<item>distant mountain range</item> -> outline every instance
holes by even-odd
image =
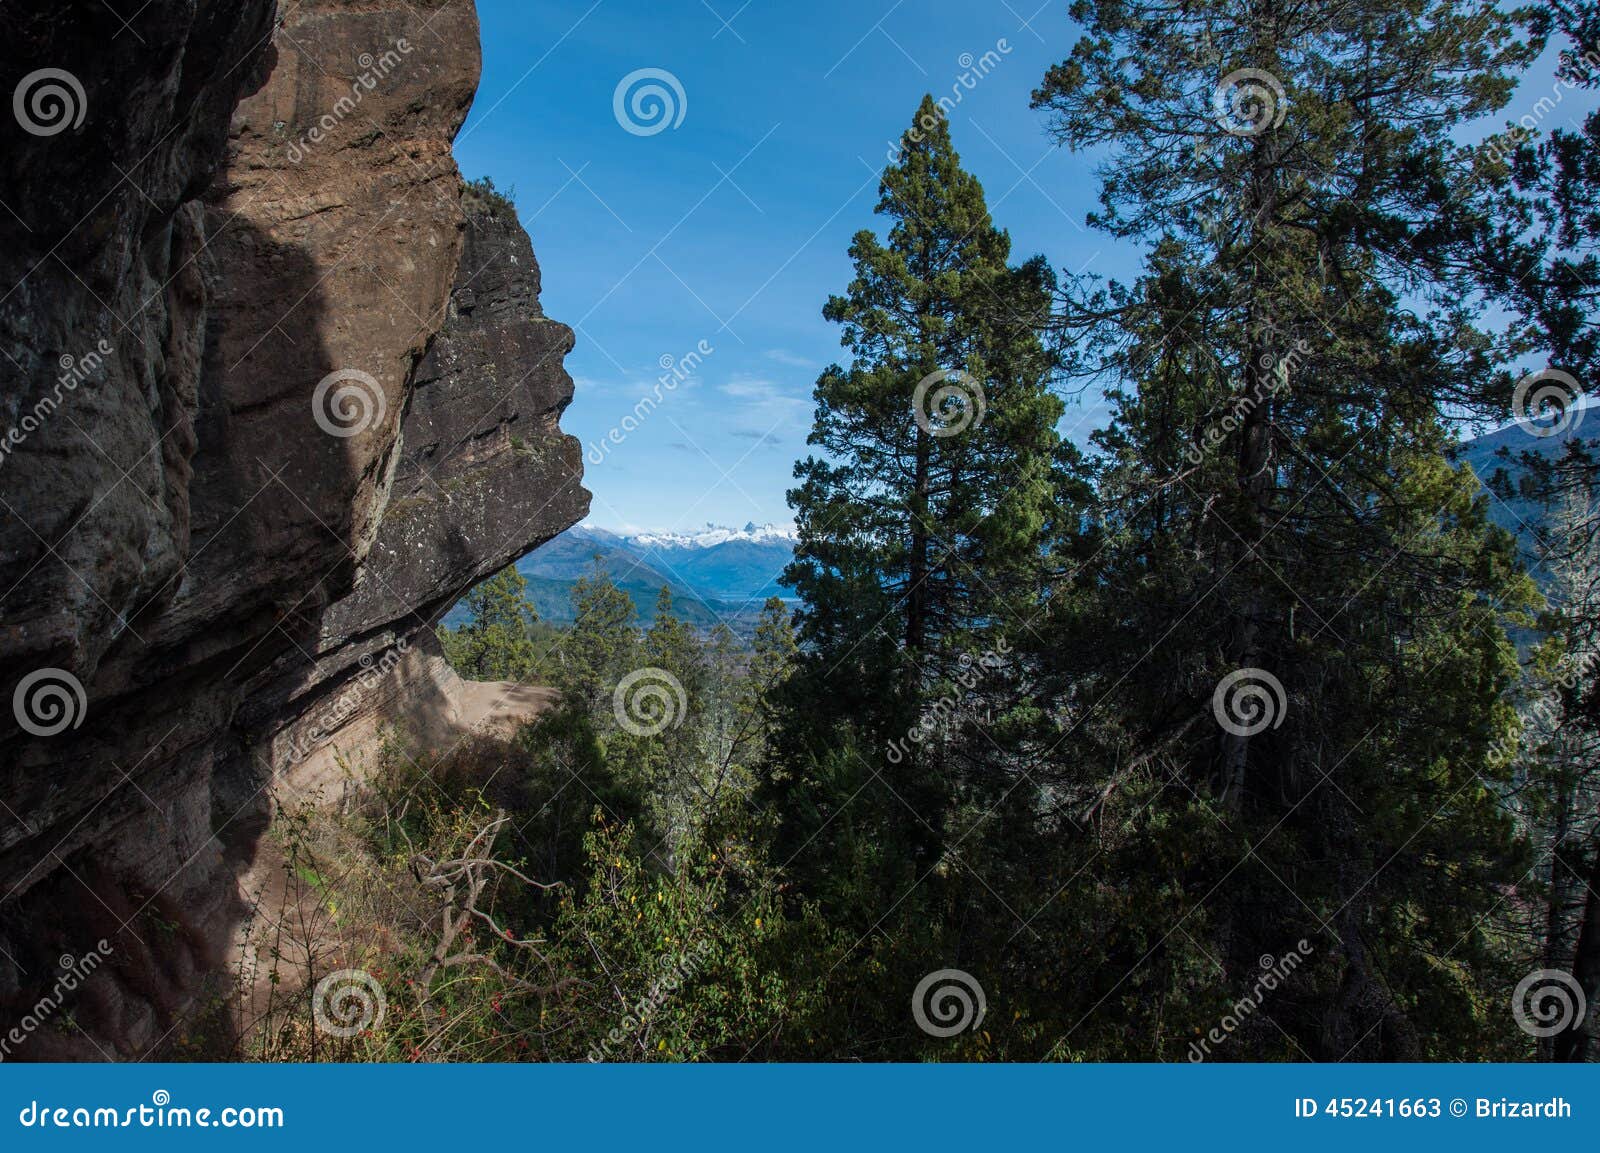
[[[1570,427],[1548,436],[1534,435],[1529,426],[1519,422],[1461,444],[1453,453],[1458,462],[1468,464],[1490,492],[1488,516],[1518,538],[1525,562],[1536,579],[1544,575],[1538,561],[1540,549],[1537,533],[1542,529],[1548,512],[1542,504],[1522,493],[1522,483],[1527,471],[1523,459],[1526,454],[1553,460],[1565,455],[1569,442],[1580,441],[1591,453],[1600,454],[1600,409],[1583,409]]]
[[[793,599],[778,581],[793,557],[797,533],[790,527],[748,524],[740,528],[709,524],[700,531],[617,533],[589,525],[577,525],[517,562],[541,618],[555,625],[570,625],[575,618],[571,600],[574,583],[600,569],[635,602],[641,624],[652,623],[658,595],[663,586],[671,591],[676,615],[703,629],[723,622],[743,636],[751,634],[764,601],[771,596]],[[1596,427],[1584,430],[1583,421],[1559,434],[1541,438],[1518,423],[1461,444],[1452,453],[1457,461],[1470,465],[1480,480],[1498,494],[1490,498],[1490,518],[1516,535],[1537,578],[1535,535],[1546,513],[1538,503],[1518,494],[1524,452],[1552,458],[1561,456],[1570,440],[1580,439],[1600,452],[1600,410],[1588,414]],[[456,626],[468,618],[459,604],[445,619],[446,625]]]
[[[571,597],[577,580],[601,570],[633,600],[643,624],[653,621],[657,597],[663,586],[672,592],[675,615],[692,624],[708,628],[720,621],[742,635],[751,632],[766,598],[787,595],[777,581],[791,560],[796,539],[794,530],[777,526],[748,524],[741,528],[712,525],[692,533],[652,532],[624,535],[587,525],[575,526],[517,562],[541,619],[563,626],[575,620]],[[459,606],[446,617],[445,624],[456,625],[466,618]]]

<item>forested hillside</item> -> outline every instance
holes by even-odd
[[[22,131],[0,231],[32,267],[0,303],[0,338],[27,385],[4,395],[1,638],[15,723],[0,733],[0,1012],[33,1022],[0,1056],[419,1062],[1455,1062],[1600,1060],[1600,418],[1586,401],[1600,374],[1600,1],[1076,0],[1032,67],[1004,38],[945,87],[924,70],[855,198],[757,233],[816,193],[775,127],[740,159],[725,125],[646,153],[687,114],[681,80],[650,66],[527,115],[496,148],[599,115],[611,184],[581,156],[523,203],[489,179],[463,182],[451,153],[559,49],[617,52],[588,11],[477,108],[477,14],[470,3],[251,2],[236,30],[211,6],[153,1],[176,64],[119,44],[115,78],[93,77],[89,134]],[[963,100],[1003,66],[1030,74],[1010,112],[1094,194],[1094,211],[1050,218],[1107,249],[1099,265],[1035,253],[1012,193],[1051,179],[1015,160]],[[567,325],[551,317],[528,228],[563,237],[602,212],[611,261],[635,266]],[[616,534],[592,524],[584,466],[607,526],[634,522],[594,477],[687,524],[708,520],[660,458],[777,525]],[[96,41],[71,5],[6,19],[38,52]],[[843,100],[810,59],[765,74],[791,104]],[[606,302],[683,354],[612,355]],[[747,458],[781,463],[787,512],[774,513],[733,475]],[[700,178],[718,182],[656,241],[636,214],[673,204]],[[705,340],[632,276],[641,268],[682,285]],[[559,424],[585,389],[611,430],[586,445]],[[592,343],[615,376],[581,383],[564,358]],[[149,191],[104,174],[100,149],[151,175]],[[761,299],[791,268],[810,305]],[[145,328],[101,324],[102,293]],[[700,287],[761,264],[752,285]],[[698,437],[739,449],[727,470]]]
[[[336,1056],[385,1059],[818,1060],[1594,1060],[1600,986],[1600,695],[1595,692],[1596,460],[1579,428],[1595,364],[1600,118],[1504,123],[1520,84],[1584,94],[1597,82],[1594,5],[1358,0],[1340,6],[1077,0],[1081,35],[1037,83],[1032,113],[1099,181],[1093,227],[1139,254],[1134,277],[1102,281],[1015,249],[998,203],[962,163],[960,123],[931,95],[915,109],[848,251],[849,275],[821,306],[843,349],[816,377],[809,447],[788,494],[798,534],[777,595],[739,633],[677,573],[613,544],[597,563],[572,551],[559,608],[512,567],[475,591],[440,639],[466,678],[556,685],[560,704],[517,731],[432,750],[392,744],[372,784],[337,821],[308,813],[292,847],[381,961],[388,1021],[337,1042]],[[1062,435],[1069,402],[1089,386],[1109,397],[1110,422],[1082,444]],[[304,1056],[316,1040],[289,1008],[254,1040],[266,1056]]]

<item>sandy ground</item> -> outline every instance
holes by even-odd
[[[231,961],[241,978],[236,1023],[245,1030],[271,1005],[275,972],[279,996],[302,987],[308,978],[304,941],[309,935],[314,952],[323,953],[326,945],[316,939],[335,930],[314,886],[292,875],[278,840],[263,829],[258,836],[243,838],[255,847],[252,859],[234,861],[240,897],[255,913],[237,928]],[[429,746],[442,751],[473,733],[508,733],[551,707],[559,696],[555,689],[504,682],[456,682],[450,686],[449,707],[444,716],[433,716],[417,735]],[[296,769],[291,792],[301,796],[320,788],[323,804],[340,804],[350,775],[359,775],[378,739],[378,727],[372,720],[358,723]]]
[[[456,698],[458,708],[457,723],[463,729],[483,732],[498,731],[510,732],[524,721],[538,715],[553,706],[558,696],[557,691],[547,687],[522,685],[509,682],[462,682]]]

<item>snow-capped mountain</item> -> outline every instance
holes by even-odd
[[[747,524],[743,529],[712,525],[693,533],[652,532],[624,535],[605,534],[589,529],[593,537],[610,540],[652,568],[666,574],[704,598],[745,603],[783,594],[778,582],[784,568],[791,562],[797,537],[792,527]]]
[[[516,566],[528,579],[540,616],[557,624],[571,623],[571,586],[598,567],[632,599],[644,624],[653,619],[656,598],[663,586],[672,593],[676,614],[693,623],[706,626],[721,621],[742,632],[751,625],[767,597],[790,595],[778,584],[782,572],[792,559],[796,535],[791,527],[748,524],[742,528],[711,525],[698,532],[645,532],[622,534],[586,524],[574,527],[522,559]]]
[[[731,543],[780,544],[792,548],[797,536],[794,526],[762,525],[747,523],[742,530],[708,523],[704,529],[689,533],[659,532],[624,535],[619,538],[641,548],[688,549],[708,549]]]

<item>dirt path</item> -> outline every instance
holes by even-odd
[[[557,690],[548,687],[523,685],[510,682],[462,682],[456,700],[458,711],[456,722],[461,729],[479,732],[513,731],[522,723],[552,708],[560,696]]]
[[[245,1031],[288,991],[303,987],[307,979],[307,944],[314,956],[338,950],[333,939],[302,940],[310,926],[314,937],[336,935],[316,885],[291,873],[281,845],[270,829],[262,828],[256,835],[240,839],[254,848],[251,857],[232,857],[240,899],[253,912],[235,931],[231,963],[240,980],[235,1021]],[[447,687],[448,709],[432,715],[414,736],[440,753],[471,734],[511,735],[519,726],[553,707],[560,694],[552,688],[507,682],[474,682],[455,680]],[[295,770],[294,794],[320,786],[323,805],[334,807],[343,802],[347,765],[357,774],[373,761],[380,730],[376,720],[364,720],[342,733]],[[404,727],[405,716],[390,720]]]

